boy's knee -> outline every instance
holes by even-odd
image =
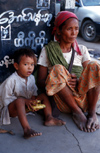
[[[15,100],[15,104],[16,106],[20,104],[24,104],[25,103],[25,99],[24,99],[20,97]]]

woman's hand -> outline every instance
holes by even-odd
[[[68,80],[69,85],[73,88],[75,89],[77,84],[77,77],[73,72],[71,75],[71,79]]]

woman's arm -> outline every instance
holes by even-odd
[[[84,69],[90,61],[90,60],[83,62],[82,65]]]
[[[37,84],[38,88],[43,89],[45,89],[45,83],[48,73],[48,68],[40,65],[39,64],[37,70],[38,68],[37,78]]]

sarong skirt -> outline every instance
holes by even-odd
[[[83,71],[79,79],[79,84],[78,82],[77,90],[76,90],[72,88],[71,87],[68,82],[68,79],[71,78],[71,74],[67,71],[65,67],[59,64],[53,66],[47,78],[46,83],[46,91],[47,95],[52,96],[54,96],[55,101],[57,106],[60,111],[66,113],[70,113],[71,111],[70,109],[65,102],[61,100],[57,93],[62,90],[65,86],[68,86],[72,92],[73,94],[73,96],[78,106],[85,112],[87,111],[88,107],[87,92],[91,89],[95,87],[100,86],[100,65],[96,62],[89,62],[89,63]]]

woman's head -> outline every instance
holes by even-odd
[[[63,21],[64,23],[67,19],[72,18],[76,18],[78,20],[77,16],[73,13],[68,11],[62,11],[58,13],[55,19],[54,25],[56,26],[54,27],[59,27],[62,23],[63,25]]]
[[[65,31],[65,28],[72,28],[76,27],[75,28],[78,35],[79,29],[78,20],[77,16],[73,13],[68,11],[62,11],[58,13],[56,18],[55,19],[54,25],[55,25],[53,29],[53,32],[51,32],[55,35],[55,39],[59,41],[60,41],[60,37],[61,38],[63,33],[62,32],[63,28]],[[74,24],[75,22],[74,27],[72,27],[73,25],[71,25],[73,22]],[[69,22],[71,22],[71,24],[69,25]]]
[[[77,43],[76,38],[79,32],[79,25],[77,16],[73,13],[68,11],[62,11],[58,13],[56,19],[55,17],[54,27],[52,33],[55,37],[56,40],[60,42],[60,41],[64,41],[65,43],[65,40],[68,44],[70,42],[72,46],[76,51],[77,53],[81,55],[81,53]]]

